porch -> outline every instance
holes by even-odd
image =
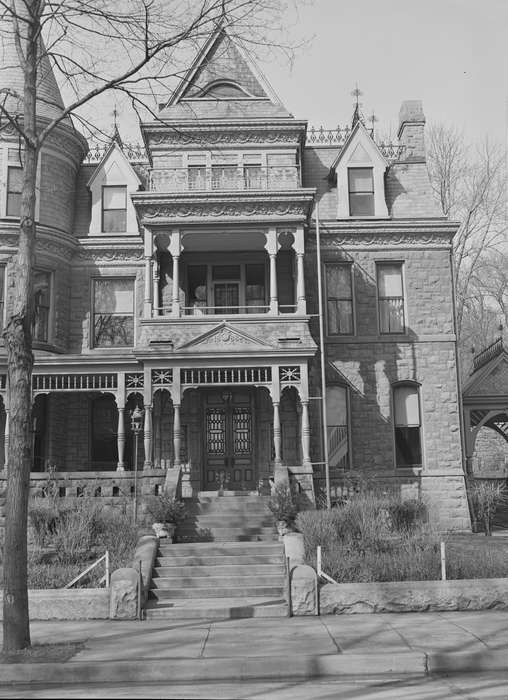
[[[269,484],[278,465],[291,467],[307,490],[312,491],[312,468],[310,460],[310,434],[306,368],[306,364],[291,366],[230,367],[165,367],[145,366],[143,371],[87,374],[33,374],[33,476],[49,471],[64,475],[74,473],[87,482],[109,477],[108,490],[120,477],[122,485],[136,467],[141,474],[153,475],[156,481],[148,485],[150,494],[160,487],[168,470],[182,469],[182,496],[191,497],[200,491],[232,490],[237,491],[269,492]],[[4,464],[8,470],[9,414],[8,404],[0,416],[0,443],[4,443]],[[143,410],[142,429],[136,439],[131,427],[131,416],[135,408]],[[71,485],[61,484],[65,495],[75,495],[74,477],[69,477]],[[8,394],[2,392],[3,402]]]

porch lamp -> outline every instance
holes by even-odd
[[[139,435],[143,428],[144,411],[141,407],[137,406],[130,412],[131,418],[131,427],[134,437],[134,493],[133,516],[133,522],[136,523],[137,519],[137,483],[138,461],[138,451]]]

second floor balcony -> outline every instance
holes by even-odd
[[[227,165],[223,166],[202,167],[198,166],[163,168],[151,169],[149,181],[149,190],[156,192],[209,192],[260,191],[293,190],[301,187],[301,175],[299,166],[295,165],[273,166],[246,166],[240,167]]]

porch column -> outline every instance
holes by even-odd
[[[144,419],[144,469],[150,469],[152,466],[152,404],[145,404],[144,407],[145,412]]]
[[[301,432],[302,446],[302,458],[303,464],[310,463],[310,433],[309,410],[309,400],[301,400],[302,412],[302,428]]]
[[[153,300],[153,315],[156,316],[160,315],[159,300],[159,284],[160,276],[159,263],[157,253],[157,249],[154,254],[153,267],[153,277],[152,281],[153,285],[153,290],[152,294]]]
[[[297,307],[297,312],[304,314],[306,313],[306,299],[305,290],[304,267],[304,238],[303,227],[299,227],[295,233],[295,239],[293,246],[296,255],[297,281],[296,285]]]
[[[281,457],[281,434],[280,411],[280,406],[279,402],[273,402],[273,426],[274,448],[275,455],[274,462],[275,466],[281,465],[282,462]]]
[[[265,248],[269,256],[270,264],[270,277],[269,281],[270,299],[270,314],[274,315],[278,315],[278,301],[277,278],[277,269],[276,267],[277,253],[279,246],[277,238],[277,232],[275,228],[271,229],[265,234],[266,238]]]
[[[153,245],[153,236],[151,230],[145,227],[144,230],[144,257],[145,263],[144,308],[144,318],[150,318],[152,315],[152,267]]]
[[[169,246],[169,251],[172,256],[172,315],[176,317],[180,317],[180,300],[179,277],[179,261],[182,248],[181,243],[181,235],[179,230],[174,230],[171,234]]]
[[[181,427],[180,404],[174,404],[174,411],[173,434],[174,457],[173,466],[175,468],[179,468],[181,465]]]
[[[118,410],[118,421],[117,440],[118,458],[117,467],[117,471],[125,471],[125,445],[126,441],[125,424],[125,406],[119,406],[117,410]]]
[[[10,411],[6,407],[5,412],[6,416],[5,417],[4,442],[4,469],[6,472],[8,468],[9,448],[9,444],[10,422]]]

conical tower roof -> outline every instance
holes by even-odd
[[[12,113],[23,113],[23,107],[22,101],[23,95],[23,74],[16,49],[12,24],[8,19],[2,19],[0,23],[0,89],[8,88],[17,93],[18,97],[8,96],[4,103],[4,96],[0,97],[5,108]],[[40,60],[38,68],[37,89],[37,116],[53,119],[61,115],[64,108],[63,101],[49,60],[41,40]]]

